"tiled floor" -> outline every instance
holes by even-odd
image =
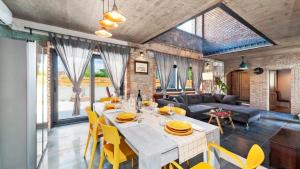
[[[88,163],[83,157],[83,153],[87,135],[88,124],[84,123],[71,125],[54,128],[50,133],[48,145],[48,149],[41,164],[41,169],[87,169]],[[300,131],[300,125],[284,122],[265,119],[262,119],[258,121],[250,124],[250,129],[246,130],[244,125],[236,123],[236,129],[232,129],[229,125],[224,127],[224,133],[221,137],[221,145],[238,154],[241,156],[246,157],[248,151],[253,144],[260,144],[266,153],[266,159],[264,163],[265,167],[269,168],[268,163],[269,144],[268,140],[282,127],[287,127]],[[222,169],[235,169],[236,167],[222,160]],[[96,154],[93,167],[98,169],[99,157],[99,148]],[[191,159],[191,165],[195,165],[202,160],[201,156]],[[130,163],[125,163],[119,168],[124,169],[130,169]],[[113,168],[106,162],[103,169]],[[90,158],[88,151],[87,155],[87,161]],[[136,164],[135,168],[137,168]]]

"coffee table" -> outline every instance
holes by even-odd
[[[233,122],[232,117],[234,115],[231,111],[221,110],[223,111],[216,112],[212,112],[204,113],[209,116],[210,116],[208,123],[210,124],[212,121],[213,120],[215,119],[216,121],[221,134],[223,134],[224,133],[221,122],[226,119],[228,119],[229,123],[231,124],[232,128],[235,128],[235,126]]]

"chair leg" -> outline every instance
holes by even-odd
[[[88,169],[92,169],[94,157],[97,145],[97,140],[94,139],[93,142],[92,152],[90,160],[89,167]]]
[[[86,158],[86,154],[88,147],[90,139],[90,135],[91,136],[89,131],[88,136],[85,148],[84,154],[84,158]]]
[[[119,169],[119,163],[118,162],[114,162],[113,167],[113,169]]]
[[[186,162],[188,167],[190,167],[190,161],[188,159]]]
[[[133,169],[134,167],[134,158],[132,158],[131,161],[131,168]]]
[[[102,145],[101,149],[100,158],[99,168],[97,169],[102,169],[103,167],[103,165],[105,157],[104,151],[104,147]],[[102,142],[102,144],[103,144],[103,143]]]

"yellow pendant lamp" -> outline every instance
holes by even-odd
[[[99,36],[108,38],[112,36],[113,35],[104,28],[101,28],[96,31],[95,32],[96,35]]]
[[[105,28],[108,29],[116,29],[118,26],[118,24],[107,19],[103,19],[99,21],[99,25],[100,25]]]
[[[124,17],[119,11],[115,2],[115,0],[114,1],[114,2],[113,6],[112,11],[111,11],[104,13],[104,18],[109,20],[113,22],[115,22],[122,23],[126,21],[125,15]]]

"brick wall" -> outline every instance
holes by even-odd
[[[265,54],[260,56],[246,57],[246,62],[248,63],[250,76],[250,105],[254,107],[260,108],[265,110],[269,110],[269,70],[291,69],[291,114],[300,114],[300,53],[283,53],[285,54],[273,55],[267,55]],[[225,76],[232,71],[237,69],[241,61],[239,57],[238,59],[227,60],[224,62],[225,72]],[[261,67],[264,69],[264,73],[260,75],[255,75],[252,70],[257,67]]]
[[[138,90],[140,89],[142,94],[142,95],[146,95],[151,97],[154,94],[155,90],[155,73],[156,69],[155,67],[154,58],[148,55],[148,53],[142,49],[131,49],[130,56],[126,72],[125,79],[125,94],[128,98],[131,94],[137,95]],[[145,74],[135,73],[134,67],[134,63],[135,59],[137,61],[147,61],[148,63],[148,74]],[[144,57],[140,57],[140,52],[144,52]]]

